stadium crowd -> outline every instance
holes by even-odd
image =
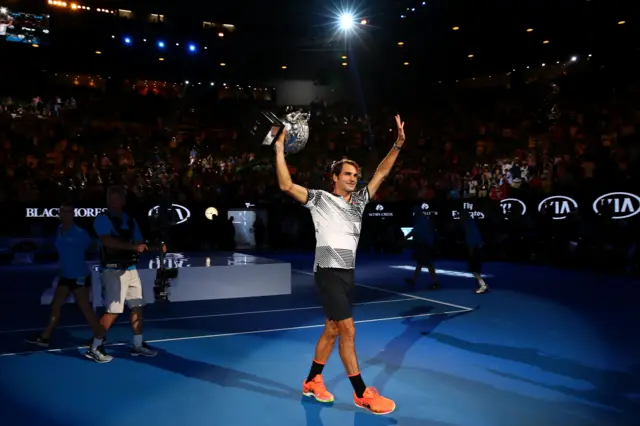
[[[304,150],[287,158],[295,182],[314,188],[330,189],[330,163],[345,156],[361,164],[363,179],[368,179],[395,139],[393,113],[400,112],[406,121],[408,140],[395,168],[375,197],[382,202],[480,201],[486,203],[508,197],[540,199],[546,195],[560,194],[590,197],[615,190],[637,193],[639,105],[635,83],[613,86],[608,78],[593,73],[562,76],[552,81],[532,80],[508,87],[494,87],[472,90],[435,90],[430,98],[401,105],[400,111],[378,106],[365,108],[356,104],[341,103],[300,106],[312,111],[311,139]],[[251,143],[246,131],[247,119],[256,107],[276,110],[275,103],[244,96],[217,98],[193,88],[172,97],[115,88],[104,90],[81,86],[49,87],[41,92],[3,98],[0,119],[1,202],[17,205],[55,206],[62,200],[71,200],[80,205],[103,205],[107,185],[118,183],[127,186],[131,203],[143,205],[162,191],[176,203],[239,207],[248,203],[280,206],[290,201],[277,187],[271,149]],[[486,242],[499,256],[529,260],[537,256],[567,257],[582,249],[583,260],[608,250],[601,263],[628,269],[627,259],[637,258],[637,243],[628,221],[593,222],[576,215],[560,224],[537,219],[507,226],[500,220],[482,221]],[[312,240],[306,214],[291,212],[270,213],[267,239],[274,248]],[[361,245],[365,250],[371,247],[398,252],[401,248],[401,222],[396,219],[365,228]],[[445,238],[440,249],[455,254],[454,238]],[[440,236],[452,236],[455,225],[442,223]]]
[[[78,89],[63,102],[56,94],[45,104],[38,96],[21,106],[19,118],[14,112],[15,104],[9,99],[4,100],[0,137],[2,144],[0,160],[3,170],[1,198],[5,200],[34,201],[73,189],[77,197],[101,197],[106,183],[123,182],[140,198],[149,184],[158,183],[170,188],[179,201],[241,197],[245,200],[259,201],[277,194],[273,173],[259,161],[264,154],[259,147],[248,145],[242,134],[242,115],[250,106],[248,101],[223,100],[214,105],[197,105],[199,99],[160,99],[152,95],[141,97],[133,93],[97,94]],[[535,83],[516,94],[497,89],[479,93],[463,94],[405,113],[412,128],[408,149],[379,197],[386,200],[433,199],[438,191],[468,197],[499,199],[508,196],[510,189],[526,187],[546,193],[595,181],[623,181],[631,178],[637,156],[635,124],[638,112],[637,105],[632,105],[633,95],[603,97],[595,91],[591,100],[582,93],[576,99],[570,96],[581,89],[571,86],[567,97],[560,90],[549,103],[549,95],[558,88]],[[312,138],[307,149],[290,160],[297,180],[309,185],[326,187],[328,165],[337,158],[348,156],[362,164],[365,179],[391,142],[391,114],[384,109],[360,112],[346,104],[326,105],[313,105]]]
[[[225,99],[213,102],[188,94],[175,98],[76,87],[71,89],[50,88],[48,99],[30,95],[22,102],[4,98],[0,118],[0,165],[3,169],[0,201],[32,202],[72,196],[77,199],[102,199],[107,184],[124,183],[136,197],[144,197],[149,188],[160,185],[170,189],[175,200],[244,201],[259,202],[279,196],[266,149],[250,145],[243,131],[243,121],[255,101]],[[515,188],[544,193],[571,190],[590,185],[631,182],[638,159],[636,126],[640,112],[634,86],[623,92],[586,88],[584,79],[565,79],[556,83],[533,82],[517,89],[492,88],[468,93],[443,94],[420,105],[404,106],[409,129],[407,151],[377,197],[386,201],[429,200],[442,193],[450,197],[503,199]],[[344,103],[329,105],[318,103],[308,107],[313,111],[311,140],[305,150],[289,159],[296,181],[315,187],[328,188],[328,168],[332,161],[346,156],[362,165],[365,180],[393,141],[392,111],[384,107],[365,110]]]

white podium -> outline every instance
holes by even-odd
[[[178,269],[178,277],[172,280],[169,295],[169,302],[181,302],[238,298],[284,295],[291,294],[291,263],[239,253],[188,256],[180,253],[168,253],[164,259],[165,267]],[[159,264],[158,256],[150,258],[146,257],[141,259],[137,267],[142,283],[145,302],[149,304],[154,303],[153,286]],[[98,266],[94,261],[91,265],[92,277],[92,303],[95,308],[103,306],[101,279]],[[41,298],[41,304],[46,305],[51,303],[57,282],[57,278],[50,288],[45,291]],[[67,303],[74,302],[71,295]]]

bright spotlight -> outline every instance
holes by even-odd
[[[347,31],[347,30],[351,30],[354,26],[355,24],[355,20],[353,14],[349,13],[343,13],[339,18],[339,24],[341,29]]]
[[[131,44],[131,42],[132,42],[130,37],[125,37],[124,39],[124,43],[127,44]]]
[[[163,48],[165,47],[165,43],[163,41],[159,41],[157,44],[159,48]]]
[[[196,50],[196,46],[194,44],[190,44],[188,47],[188,50],[191,52],[195,52]]]

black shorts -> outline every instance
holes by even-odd
[[[468,272],[473,273],[482,273],[482,249],[479,247],[469,248],[468,267]]]
[[[79,288],[90,288],[91,284],[91,277],[90,275],[82,279],[74,278],[70,278],[60,277],[58,282],[58,286],[62,287],[66,287],[72,292]]]
[[[317,290],[325,314],[328,319],[334,321],[341,321],[352,317],[352,299],[355,287],[354,276],[354,269],[324,268],[318,267],[314,275]]]

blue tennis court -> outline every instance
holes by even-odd
[[[357,345],[363,380],[397,402],[397,410],[389,416],[375,416],[354,407],[351,386],[335,349],[324,372],[327,387],[336,397],[336,402],[327,406],[301,396],[301,385],[308,372],[324,317],[315,297],[310,255],[279,255],[294,265],[292,296],[156,305],[147,307],[145,338],[161,353],[155,358],[130,357],[126,345],[132,336],[125,316],[109,333],[109,350],[117,359],[103,366],[84,359],[80,346],[91,334],[74,305],[66,306],[61,327],[55,333],[50,351],[35,350],[24,343],[24,337],[44,326],[49,307],[39,305],[40,295],[55,273],[54,266],[3,268],[0,320],[0,364],[3,425],[94,426],[150,422],[156,426],[220,424],[233,425],[370,425],[445,426],[636,425],[640,414],[640,345],[637,333],[640,323],[637,306],[638,282],[626,277],[611,277],[547,267],[495,263],[486,265],[486,279],[493,291],[480,297],[474,294],[475,281],[465,273],[464,262],[438,261],[442,291],[427,291],[428,273],[415,289],[408,288],[402,279],[411,274],[409,256],[385,257],[359,256],[357,274]]]

